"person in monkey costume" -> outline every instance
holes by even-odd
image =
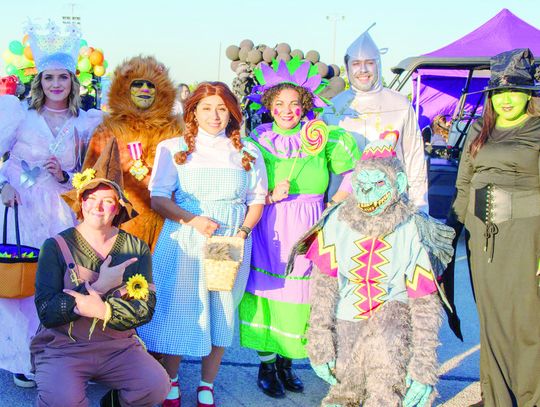
[[[436,395],[438,330],[442,320],[437,277],[451,257],[453,231],[423,214],[409,200],[407,192],[407,175],[392,145],[386,141],[380,140],[367,145],[352,175],[353,193],[343,202],[327,209],[318,223],[299,241],[292,254],[304,252],[314,265],[311,282],[311,313],[306,348],[315,373],[332,385],[320,406],[329,407],[375,407],[386,406],[423,407],[431,404]]]
[[[176,90],[165,66],[154,58],[138,56],[127,60],[116,68],[109,93],[109,101],[110,113],[96,130],[89,144],[83,168],[92,167],[110,138],[115,137],[118,142],[126,192],[130,200],[137,209],[139,216],[123,224],[122,229],[144,240],[153,250],[164,220],[151,209],[148,185],[157,144],[163,140],[176,137],[182,132],[177,116],[171,114],[176,95]]]

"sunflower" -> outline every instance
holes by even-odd
[[[146,300],[149,294],[148,283],[144,276],[140,274],[135,274],[129,278],[126,284],[127,291],[128,295],[134,299],[140,300],[141,299]]]
[[[95,176],[96,170],[92,168],[87,168],[87,169],[82,172],[83,173],[78,173],[74,174],[72,181],[72,185],[78,190],[79,190],[86,184],[91,180],[95,178]]]

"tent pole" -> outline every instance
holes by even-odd
[[[419,118],[420,98],[420,93],[421,79],[421,75],[418,71],[417,79],[416,96],[416,113],[415,111],[416,116],[416,120],[418,123]]]

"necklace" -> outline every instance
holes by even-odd
[[[56,137],[68,119],[70,115],[69,109],[61,110],[56,110],[47,108],[43,111],[42,115],[49,128],[55,137]]]
[[[64,113],[68,111],[68,108],[60,109],[54,109],[49,107],[45,105],[44,104],[44,109],[54,113]]]

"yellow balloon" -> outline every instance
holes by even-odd
[[[93,72],[95,76],[100,77],[104,75],[105,74],[105,70],[104,66],[101,65],[97,65],[93,67]]]
[[[23,54],[28,60],[33,61],[33,54],[31,49],[30,46],[26,46],[24,50]]]
[[[24,66],[24,57],[21,55],[15,55],[11,63],[19,69],[22,69]]]
[[[11,51],[7,50],[5,50],[2,54],[2,58],[3,58],[6,64],[11,64],[15,56]]]
[[[24,56],[22,58],[21,68],[19,69],[24,69],[35,66],[35,62],[32,60],[30,60]]]

